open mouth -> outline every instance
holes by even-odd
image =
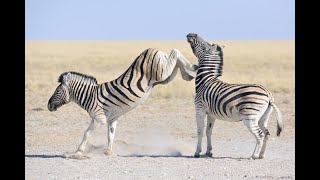
[[[193,43],[193,40],[195,40],[191,37],[187,37],[187,42],[192,43]]]
[[[193,39],[191,38],[187,38],[187,42],[193,47]]]

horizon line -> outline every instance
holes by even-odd
[[[186,41],[186,39],[25,39],[25,41]],[[292,39],[215,39],[205,38],[209,40],[222,41],[292,41],[296,40],[294,38]]]

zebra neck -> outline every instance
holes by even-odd
[[[197,71],[197,78],[203,78],[208,76],[213,77],[217,77],[221,76],[223,71],[222,70],[223,64],[221,60],[212,59],[210,60],[204,60],[200,61],[198,70]]]
[[[88,84],[80,84],[77,88],[73,88],[70,95],[72,100],[87,111],[93,106],[95,101],[94,100],[96,97],[96,92],[98,85]]]
[[[196,93],[198,93],[204,89],[205,87],[209,85],[210,86],[214,87],[221,82],[217,77],[213,76],[208,76],[208,77],[198,80],[196,78],[195,85]]]
[[[215,54],[213,55],[207,55],[205,56],[201,59],[199,59],[199,66],[197,70],[196,81],[195,79],[196,85],[197,85],[205,83],[208,79],[214,80],[218,77],[222,75],[223,59],[223,57],[219,54]]]

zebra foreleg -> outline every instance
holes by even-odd
[[[244,119],[243,122],[245,125],[254,136],[256,140],[256,146],[254,150],[253,155],[249,158],[254,159],[258,159],[262,148],[264,136],[264,134],[258,125],[258,120],[254,119]]]
[[[265,135],[263,142],[263,145],[259,155],[259,158],[262,159],[264,158],[264,154],[267,146],[267,143],[269,139],[270,134],[267,128],[268,121],[271,114],[273,110],[272,106],[270,104],[267,109],[261,118],[260,117],[259,124],[258,122],[260,128],[261,128]]]
[[[198,158],[200,157],[200,153],[202,150],[202,140],[204,128],[204,121],[206,113],[205,112],[201,110],[197,110],[196,114],[197,128],[197,135],[198,139],[197,144],[196,151],[194,155],[194,157]]]
[[[88,158],[88,157],[84,155],[85,150],[87,145],[88,139],[90,137],[93,130],[100,126],[100,123],[97,122],[93,119],[84,134],[83,139],[78,148],[76,152],[74,153],[69,154],[67,153],[63,155],[67,158],[78,159],[83,159]]]
[[[212,134],[212,130],[215,122],[215,118],[213,116],[207,115],[207,121],[206,130],[207,144],[207,148],[206,155],[210,157],[212,157],[212,152],[211,154],[212,146],[211,138]]]
[[[108,156],[112,156],[114,155],[112,150],[114,138],[115,136],[116,127],[117,123],[117,120],[116,120],[112,122],[108,122],[108,143],[106,151],[103,153]]]

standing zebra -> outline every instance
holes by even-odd
[[[212,157],[212,146],[211,141],[212,129],[214,125],[215,119],[219,119],[232,122],[236,122],[243,121],[244,124],[254,136],[257,142],[251,159],[263,159],[267,144],[269,133],[267,127],[268,119],[274,107],[278,116],[277,117],[277,136],[279,136],[283,128],[283,125],[281,113],[274,103],[274,99],[270,91],[261,85],[253,84],[229,84],[221,81],[217,78],[222,75],[223,57],[223,47],[216,44],[211,45],[196,34],[192,33],[188,33],[187,39],[195,56],[198,58],[199,64],[196,75],[195,84],[196,92],[195,101],[198,142],[194,157],[200,157],[205,116],[207,115],[206,135],[207,137],[207,148],[206,155]]]
[[[89,113],[92,120],[88,128],[84,134],[83,139],[76,152],[71,154],[64,155],[69,158],[85,158],[84,153],[88,138],[94,129],[103,124],[108,123],[108,145],[104,155],[113,155],[112,148],[116,128],[117,118],[141,104],[146,100],[154,86],[158,84],[166,84],[173,80],[179,68],[184,81],[190,81],[194,78],[189,72],[195,72],[197,66],[191,64],[178,50],[173,49],[169,56],[160,50],[149,48],[141,53],[124,73],[116,79],[99,85],[94,77],[75,72],[66,72],[60,75],[58,81],[60,84],[56,89],[54,93],[48,102],[48,107],[49,111],[55,111],[63,105],[71,101],[75,102]]]

